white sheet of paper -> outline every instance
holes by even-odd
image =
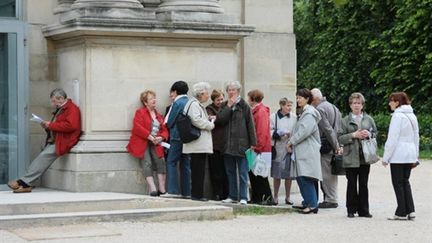
[[[38,116],[33,113],[32,112],[32,117],[29,119],[32,121],[40,123],[44,121],[41,117]]]
[[[165,142],[161,142],[160,144],[162,144],[160,145],[168,149],[170,148],[170,144],[169,144]]]

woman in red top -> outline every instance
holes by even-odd
[[[168,131],[163,121],[164,121],[163,116],[156,111],[156,95],[154,91],[147,90],[141,93],[140,98],[141,101],[144,106],[136,111],[133,123],[133,127],[131,131],[131,135],[127,149],[129,153],[140,160],[147,183],[149,187],[150,195],[155,196],[166,193],[165,185],[166,177],[166,168],[163,148],[160,143],[168,138]],[[159,190],[157,190],[155,184],[153,176],[153,169],[156,169],[158,180]]]
[[[251,107],[254,120],[257,142],[255,149],[254,149],[256,153],[271,152],[270,122],[270,108],[261,103],[265,95],[259,90],[253,90],[248,93],[248,102]],[[250,170],[249,173],[249,177],[252,191],[251,196],[251,202],[253,203],[271,205],[275,205],[269,183],[267,177],[258,176],[254,175]]]

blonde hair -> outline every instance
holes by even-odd
[[[143,91],[140,95],[140,99],[141,103],[145,106],[147,102],[148,96],[150,95],[154,95],[152,96],[156,97],[156,93],[154,91],[150,90],[147,90]]]

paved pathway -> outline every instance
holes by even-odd
[[[316,215],[303,215],[295,213],[261,216],[239,216],[233,220],[217,221],[198,221],[151,223],[132,222],[110,223],[101,223],[72,226],[33,228],[33,236],[43,236],[54,230],[61,239],[33,241],[31,242],[60,242],[64,243],[73,242],[195,242],[335,242],[364,242],[432,242],[432,160],[423,163],[412,172],[411,182],[416,206],[417,217],[416,221],[388,221],[387,217],[393,215],[396,205],[395,198],[391,184],[389,168],[384,168],[379,163],[372,166],[369,184],[370,196],[370,208],[374,218],[347,218],[344,204],[346,180],[343,176],[339,179],[340,204],[339,208],[322,210]],[[0,231],[0,242],[27,242],[18,236],[23,234],[18,230],[13,233],[9,231]],[[297,204],[301,199],[300,194],[295,194],[291,197]],[[74,231],[80,238],[68,238],[68,234],[73,236]],[[32,231],[26,234],[31,235]]]

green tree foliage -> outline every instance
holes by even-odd
[[[353,92],[361,92],[366,98],[366,111],[373,114],[381,113],[387,110],[388,95],[395,91],[406,91],[413,99],[413,105],[416,111],[431,112],[432,96],[432,0],[364,0],[360,1],[348,0],[294,0],[294,22],[297,41],[298,65],[298,81],[299,87],[313,88],[318,87],[328,99],[337,105],[346,113],[349,109],[347,102],[349,95]]]

